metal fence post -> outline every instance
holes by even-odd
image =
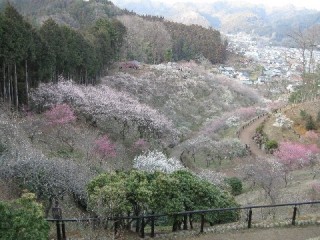
[[[144,232],[145,225],[145,221],[144,217],[142,217],[141,226],[140,237],[143,238],[145,237],[145,230]]]
[[[204,231],[204,215],[202,212],[201,217],[201,224],[200,233],[203,233]]]
[[[60,226],[60,222],[58,219],[56,222],[56,228],[57,236],[57,240],[62,240]]]
[[[151,218],[151,235],[150,233],[151,238],[154,238],[155,236],[155,218],[153,215]],[[151,213],[154,214],[154,213],[155,212]]]
[[[62,224],[61,228],[62,226],[62,239],[64,240],[68,239],[66,237],[65,225],[65,222],[63,221],[61,221],[61,226]]]
[[[252,218],[252,209],[250,208],[248,215],[248,228],[251,228]]]
[[[114,219],[113,222],[114,220],[114,236],[117,236],[118,232],[118,219]]]
[[[57,240],[62,240],[62,234],[60,226],[60,221],[62,218],[62,211],[60,207],[59,208],[59,203],[56,199],[55,204],[55,205],[56,206],[52,207],[52,216],[56,221]],[[65,227],[63,226],[62,225],[64,233],[63,236],[64,234],[64,240],[65,238]]]
[[[292,221],[292,225],[295,225],[296,217],[297,210],[297,206],[295,205],[293,213]]]

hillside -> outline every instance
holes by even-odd
[[[273,41],[280,43],[283,41],[283,44],[287,42],[287,35],[298,28],[303,30],[319,23],[319,11],[308,9],[298,9],[291,5],[280,8],[271,9],[260,4],[238,3],[227,1],[218,1],[211,3],[200,4],[195,4],[187,1],[175,3],[158,3],[152,0],[128,1],[119,1],[115,0],[114,3],[119,6],[136,12],[142,14],[147,14],[159,16],[163,16],[168,19],[187,24],[198,24],[207,27],[213,27],[225,33],[235,33],[242,32],[251,33],[253,32],[261,36],[272,38]]]
[[[22,13],[9,4],[0,13],[0,84],[0,209],[6,209],[8,200],[17,199],[24,193],[34,193],[36,201],[44,205],[38,205],[40,219],[53,217],[52,208],[59,201],[65,218],[98,217],[101,222],[90,229],[87,223],[78,222],[67,225],[68,235],[77,238],[107,237],[125,233],[134,237],[155,219],[140,217],[149,214],[162,214],[154,220],[159,231],[180,230],[189,224],[198,227],[203,219],[211,230],[226,228],[230,230],[247,224],[248,211],[212,212],[203,216],[193,215],[178,216],[177,212],[219,208],[235,208],[239,206],[318,200],[320,193],[319,169],[320,163],[319,133],[320,117],[318,93],[319,79],[318,70],[302,75],[305,84],[289,93],[286,78],[279,75],[268,82],[246,81],[236,78],[235,69],[224,64],[237,65],[254,75],[263,72],[259,63],[236,54],[227,54],[227,45],[219,31],[195,25],[189,26],[154,16],[142,16],[118,8],[109,1],[97,0],[82,2],[71,0],[39,1],[33,0],[34,8],[27,6],[25,1],[11,1]],[[292,215],[292,208],[279,211],[264,209],[255,212],[254,226],[281,226],[280,221],[288,222]],[[319,219],[318,207],[306,205],[300,207],[297,219],[303,223],[313,223]],[[246,12],[245,19],[257,20],[251,12]],[[234,15],[228,19],[230,28],[235,16],[240,20],[243,15]],[[112,219],[124,217],[134,217],[132,221]],[[56,234],[52,227],[50,239]]]
[[[43,0],[39,1],[35,0],[12,0],[8,1],[4,0],[0,0],[0,9],[4,8],[7,2],[10,2],[21,14],[25,16],[33,23],[39,26],[40,25],[49,18],[51,18],[58,23],[70,26],[78,29],[90,25],[100,18],[110,18],[115,16],[124,14],[126,12],[114,5],[111,1],[101,0],[92,1],[88,2],[75,0],[57,0],[53,1],[47,0]]]

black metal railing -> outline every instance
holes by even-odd
[[[199,232],[204,233],[205,219],[206,214],[223,212],[230,211],[236,211],[247,210],[247,228],[252,228],[253,209],[260,209],[275,208],[288,207],[292,206],[293,208],[291,219],[290,218],[291,225],[296,225],[298,207],[305,205],[315,205],[320,204],[320,201],[314,201],[312,202],[304,202],[290,203],[267,205],[256,205],[240,207],[215,209],[201,210],[178,212],[169,214],[153,214],[136,216],[118,217],[108,217],[103,220],[106,221],[113,222],[114,234],[117,234],[119,226],[119,222],[127,220],[128,221],[132,220],[133,221],[139,222],[140,227],[139,232],[141,238],[145,238],[145,229],[146,225],[150,225],[150,237],[155,237],[156,220],[165,217],[171,217],[176,220],[180,216],[184,218],[182,222],[183,226],[182,230],[188,230],[187,218],[191,219],[192,216],[199,216],[200,222],[200,227]],[[66,236],[65,223],[70,222],[75,222],[82,223],[80,222],[93,223],[100,223],[103,221],[98,218],[69,219],[55,219],[47,219],[48,222],[55,222],[57,230],[57,240],[65,240]],[[172,230],[176,232],[177,228],[174,228]],[[193,226],[190,227],[193,229]]]

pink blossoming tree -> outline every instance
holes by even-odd
[[[59,104],[53,107],[49,110],[45,112],[45,117],[47,121],[48,124],[53,125],[61,125],[71,123],[75,121],[76,119],[74,112],[70,107],[69,105],[65,104]]]
[[[104,135],[96,140],[94,143],[95,147],[94,146],[94,150],[100,157],[100,165],[102,165],[102,161],[108,158],[117,156],[116,155],[116,145],[112,143],[108,136],[106,135]]]
[[[295,142],[281,142],[279,148],[274,154],[278,159],[279,162],[283,165],[285,176],[285,181],[287,185],[288,178],[289,172],[298,167],[300,167],[312,164],[312,160],[314,155],[318,154],[320,151],[318,147],[314,144],[308,145]]]
[[[58,139],[59,142],[63,143],[63,147],[67,146],[70,152],[74,152],[74,140],[70,134],[66,133],[70,131],[70,129],[67,125],[75,121],[76,119],[74,112],[69,105],[65,104],[58,104],[56,105],[51,107],[51,109],[47,110],[44,114],[46,124],[50,126],[45,126],[45,131],[49,131],[48,133],[52,134],[52,137]]]

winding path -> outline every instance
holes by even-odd
[[[259,148],[257,144],[253,141],[252,137],[254,136],[256,129],[260,124],[262,124],[265,119],[268,118],[268,115],[266,115],[261,117],[248,126],[246,127],[240,132],[239,137],[240,141],[244,144],[247,144],[250,148],[252,155],[256,156],[257,157],[266,157],[267,155],[264,151]]]

